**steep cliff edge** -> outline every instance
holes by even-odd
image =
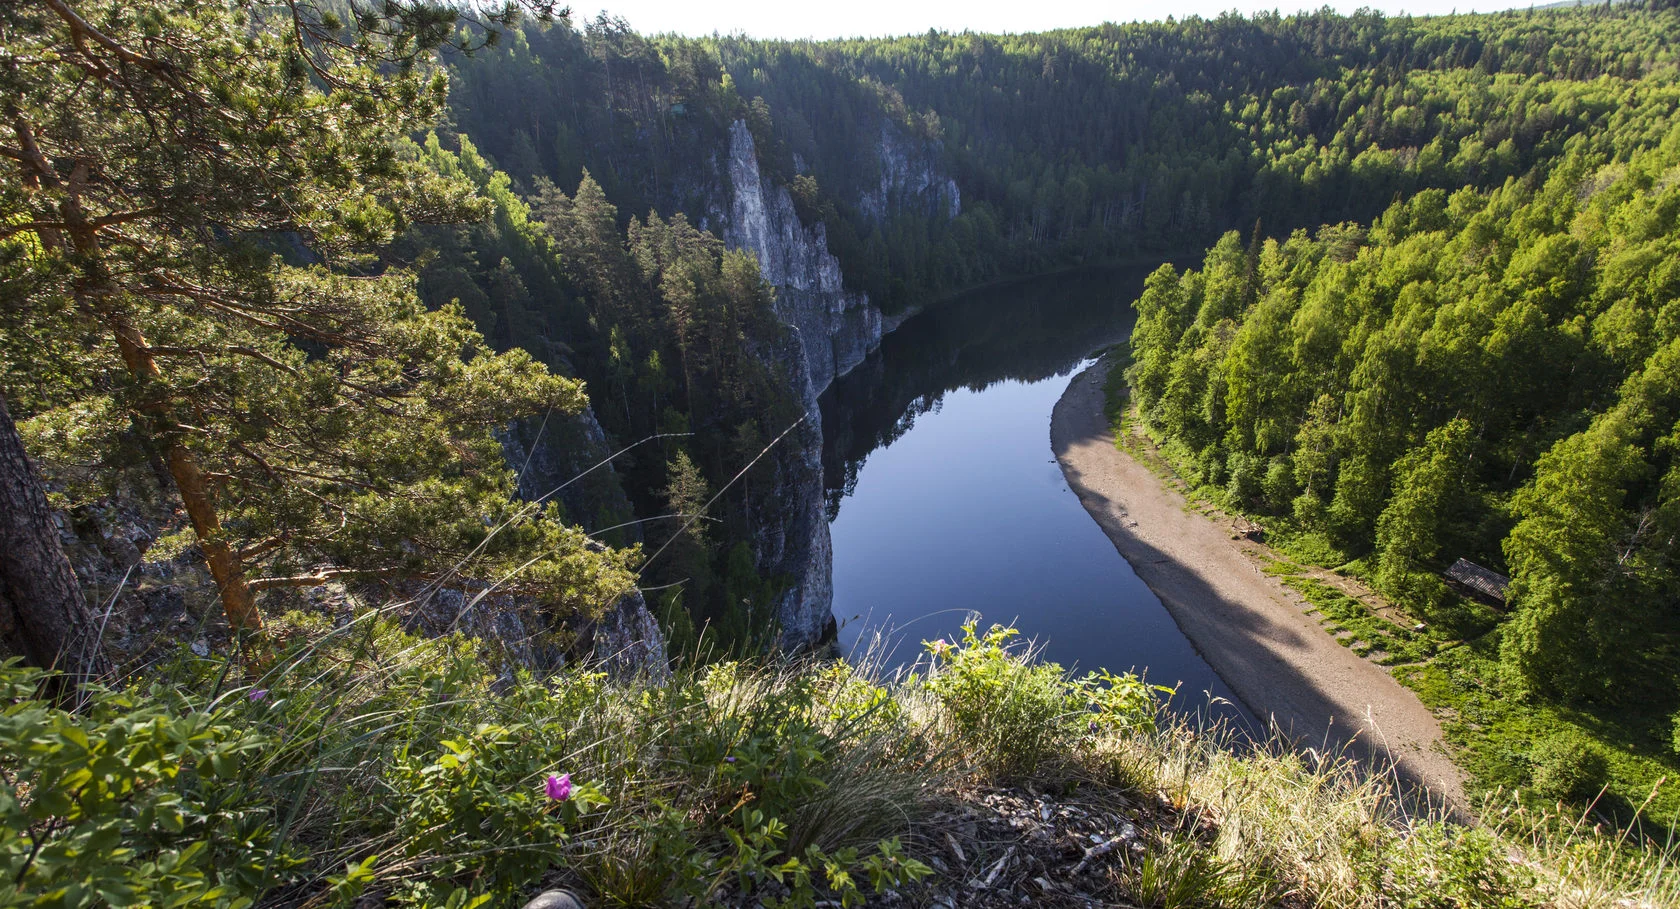
[[[631,521],[633,509],[610,462],[611,446],[591,406],[577,414],[525,420],[513,425],[500,435],[506,460],[517,473],[519,497],[528,501],[558,501],[571,519],[612,545],[628,545],[642,540],[638,525]],[[578,629],[580,640],[573,652],[589,652],[615,676],[643,676],[661,681],[669,676],[666,640],[639,589],[625,596],[597,620]],[[548,667],[533,660],[525,660],[526,666]],[[503,640],[519,640],[516,635],[498,634]],[[623,528],[602,533],[604,528]]]
[[[803,351],[811,386],[818,395],[836,378],[850,370],[879,344],[882,331],[881,314],[864,293],[845,290],[839,260],[829,251],[825,224],[806,225],[799,219],[789,189],[762,176],[752,134],[743,120],[731,126],[727,172],[731,189],[730,205],[722,220],[722,237],[731,248],[751,250],[758,258],[764,278],[777,288],[777,313],[795,332]]]
[[[938,141],[907,136],[889,122],[882,121],[877,150],[880,177],[878,185],[863,193],[859,201],[859,208],[866,217],[875,222],[883,221],[892,211],[908,211],[954,219],[961,213],[961,193],[955,181],[944,173],[940,165],[941,145]]]
[[[791,579],[776,609],[784,648],[795,649],[816,645],[832,631],[832,550],[823,502],[821,421],[817,398],[835,378],[857,365],[880,343],[882,316],[865,295],[845,289],[838,260],[829,252],[825,226],[803,224],[788,190],[763,176],[752,135],[743,120],[732,124],[727,164],[728,204],[711,213],[729,247],[753,252],[767,281],[776,287],[776,313],[792,334],[792,343],[764,352],[782,366],[801,401],[807,418],[804,426],[784,443],[790,446],[775,461],[775,495],[766,498],[754,515],[756,549],[760,570]]]
[[[829,249],[826,225],[801,221],[788,188],[763,174],[752,133],[743,120],[732,123],[727,161],[723,167],[727,200],[717,199],[704,217],[731,248],[752,251],[766,280],[776,288],[775,312],[792,334],[792,343],[764,353],[783,367],[805,409],[806,424],[787,440],[788,451],[775,459],[776,492],[754,513],[759,570],[792,579],[776,609],[785,648],[796,649],[817,644],[832,632],[832,551],[824,504],[821,454],[823,439],[818,398],[835,379],[848,373],[877,348],[887,327],[881,312],[864,293],[846,288],[840,262]],[[863,202],[878,217],[900,205],[929,206],[934,213],[952,216],[961,208],[956,184],[939,173],[935,157],[884,123],[878,148],[882,174],[880,185]]]

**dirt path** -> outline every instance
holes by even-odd
[[[1184,498],[1126,453],[1117,449],[1104,412],[1103,380],[1108,366],[1102,361],[1076,377],[1053,410],[1051,444],[1071,488],[1142,580],[1156,593],[1193,644],[1250,711],[1307,745],[1348,744],[1357,755],[1386,765],[1390,757],[1403,777],[1456,807],[1465,806],[1461,773],[1446,755],[1439,724],[1418,699],[1381,668],[1344,648],[1306,612],[1307,604],[1278,581],[1263,574],[1226,527],[1190,509]]]

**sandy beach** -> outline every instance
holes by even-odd
[[[1444,800],[1458,809],[1465,805],[1461,773],[1445,753],[1439,723],[1420,702],[1381,667],[1358,656],[1322,628],[1301,597],[1261,571],[1258,562],[1225,526],[1189,508],[1182,495],[1117,446],[1104,412],[1105,360],[1077,375],[1053,410],[1051,445],[1072,490],[1140,577],[1160,598],[1176,622],[1220,677],[1256,717],[1271,722],[1304,747],[1347,746],[1361,759],[1394,765],[1406,781],[1428,787],[1432,801]]]

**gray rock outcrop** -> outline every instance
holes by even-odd
[[[863,293],[845,289],[840,264],[828,248],[826,228],[821,222],[808,226],[800,220],[788,189],[765,178],[761,173],[753,138],[743,120],[732,125],[728,169],[732,197],[721,235],[730,248],[750,250],[757,256],[764,279],[777,288],[776,310],[785,323],[794,330],[803,350],[812,387],[818,395],[839,375],[845,374],[879,345],[882,331],[882,315]]]
[[[776,608],[784,648],[798,649],[815,645],[832,631],[832,546],[823,505],[822,442],[818,397],[837,376],[847,373],[880,344],[882,316],[863,293],[845,289],[839,262],[828,249],[825,225],[801,222],[788,189],[766,178],[760,168],[753,137],[743,120],[732,124],[726,172],[730,188],[728,209],[716,213],[726,245],[754,252],[766,281],[776,287],[775,313],[791,332],[795,344],[764,352],[783,367],[803,405],[807,419],[787,455],[775,459],[775,493],[755,517],[759,570],[793,579]]]
[[[880,172],[879,185],[861,196],[858,207],[870,220],[881,221],[893,210],[919,211],[931,216],[957,217],[961,210],[961,193],[955,181],[944,173],[940,165],[940,142],[909,137],[891,123],[883,121],[877,150]]]
[[[638,590],[626,595],[595,624],[592,633],[594,658],[615,678],[639,678],[661,684],[671,678],[665,639],[656,620],[647,607],[643,594]]]
[[[785,454],[776,459],[773,504],[755,510],[756,550],[760,571],[793,579],[776,609],[785,649],[814,646],[832,633],[832,546],[825,509],[822,467],[822,430],[818,398],[831,383],[864,361],[891,328],[864,292],[846,289],[839,261],[829,249],[826,225],[801,221],[788,188],[763,175],[752,134],[743,120],[731,125],[727,166],[727,204],[714,204],[701,221],[716,226],[728,247],[752,251],[767,282],[776,287],[775,312],[792,334],[794,344],[762,352],[783,368],[804,406],[807,420]],[[883,123],[878,151],[882,176],[878,189],[866,194],[861,205],[876,219],[907,206],[926,209],[930,215],[953,217],[961,210],[957,185],[939,170],[937,143],[907,138],[889,124]]]

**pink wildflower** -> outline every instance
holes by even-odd
[[[572,791],[572,785],[569,773],[557,776],[549,775],[546,780],[545,789],[547,797],[555,801],[563,802],[570,798]]]
[[[264,701],[269,693],[267,689],[254,689],[248,694],[248,699],[253,702]]]

